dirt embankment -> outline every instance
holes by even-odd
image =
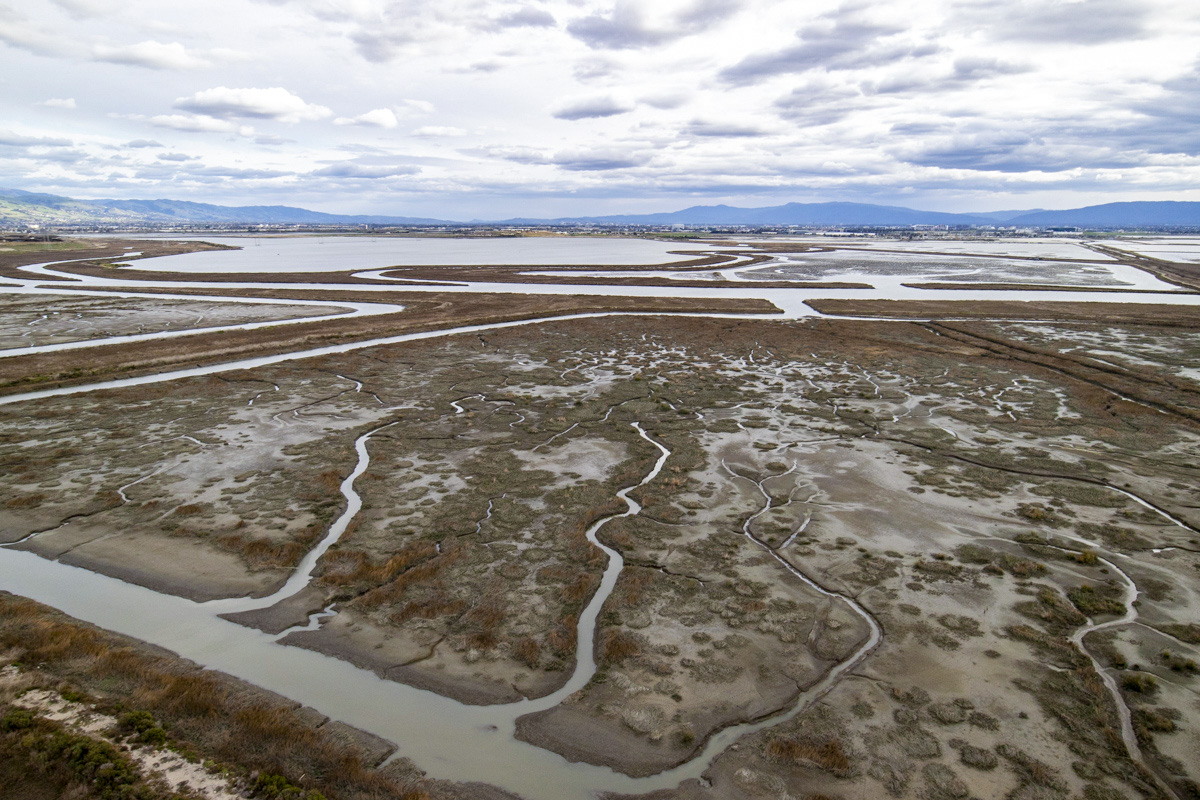
[[[723,269],[736,265],[738,256],[749,255],[742,251],[723,251],[707,257],[663,265],[631,266],[524,265],[518,266],[451,266],[447,267],[425,266],[396,268],[383,273],[390,279],[416,279],[421,281],[526,283],[534,284],[661,286],[708,288],[740,284],[719,278],[706,279],[700,275],[708,268]],[[868,284],[853,282],[756,281],[753,285],[759,288],[824,288],[828,289],[871,288]],[[651,277],[636,274],[647,270],[677,272],[682,276],[692,272],[697,274],[696,279]],[[740,265],[751,267],[770,261],[771,255],[756,254]],[[590,276],[585,273],[597,271],[611,273],[628,272],[629,275]],[[548,271],[559,273],[554,275],[534,274]]]
[[[155,257],[210,250],[224,250],[232,248],[203,242],[192,242],[122,239],[74,239],[61,242],[46,244],[39,243],[13,246],[0,252],[0,278],[28,280],[35,276],[20,270],[21,266],[57,261],[88,258],[98,262],[124,259],[131,249],[141,253],[143,258]],[[72,264],[72,269],[80,270],[80,274],[93,274],[105,277],[114,277],[113,267],[90,264]],[[65,281],[69,279],[38,276],[39,281]],[[178,280],[188,277],[173,274],[171,279]]]
[[[901,284],[910,288],[937,290],[965,290],[988,291],[992,290],[1030,292],[1062,291],[1095,293],[1100,292],[1119,292],[1123,294],[1162,294],[1159,290],[1147,289],[1131,289],[1122,287],[1054,285],[1048,284],[994,283],[944,282],[915,282]],[[1179,294],[1194,294],[1197,292],[1183,292]]]
[[[225,361],[444,328],[543,318],[577,313],[624,312],[651,313],[776,313],[774,305],[760,300],[689,300],[670,298],[515,297],[508,295],[420,295],[388,296],[390,300],[407,306],[402,313],[284,325],[274,328],[201,334],[153,343],[140,342],[8,358],[0,361],[0,394],[71,385],[120,377],[133,377],[171,369],[201,366]]]
[[[1039,301],[984,301],[967,303],[941,300],[886,300],[814,299],[805,303],[823,314],[864,317],[884,317],[892,319],[998,319],[1093,323],[1099,321],[1116,325],[1153,325],[1186,328],[1200,328],[1200,307],[1193,306],[1132,303],[1070,303]]]

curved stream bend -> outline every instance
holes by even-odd
[[[377,433],[398,423],[393,421],[374,428],[358,437],[355,442],[355,448],[358,458],[355,468],[341,483],[339,488],[347,503],[346,509],[330,527],[325,536],[306,554],[282,587],[272,594],[262,598],[240,597],[213,600],[200,604],[218,614],[235,613],[267,608],[293,596],[311,584],[317,563],[330,547],[339,540],[362,507],[362,500],[354,488],[354,483],[369,467],[370,457],[366,446],[369,439]]]

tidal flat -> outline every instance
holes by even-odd
[[[720,317],[709,310],[542,320],[384,344],[133,386],[71,390],[57,396],[0,405],[1,560],[34,554],[69,582],[68,565],[157,598],[218,641],[226,634],[306,673],[275,685],[241,663],[217,669],[285,696],[280,713],[350,723],[336,746],[361,753],[362,783],[330,788],[268,734],[245,763],[221,750],[248,797],[254,769],[334,797],[779,797],[1179,798],[1197,793],[1200,521],[1195,501],[1200,440],[1200,320],[1189,306],[1036,302],[1015,318],[942,296],[886,313],[877,294],[846,288],[840,298],[813,298],[807,318],[774,319],[743,306]],[[145,710],[204,759],[216,750],[184,700],[186,687],[141,690],[108,652],[143,648],[15,598],[0,660],[39,670],[30,685]],[[385,710],[330,696],[330,679],[393,699]],[[132,635],[212,666],[151,624]],[[159,650],[160,670],[195,669]],[[913,319],[849,319],[856,312]]]

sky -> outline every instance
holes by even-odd
[[[286,204],[337,213],[370,213],[468,220],[662,211],[720,203],[753,207],[793,202],[854,201],[953,211],[1072,207],[1122,200],[1200,200],[1200,4],[1192,0],[918,0],[841,2],[780,0],[537,1],[533,0],[0,0],[0,186],[87,198],[166,198],[225,204]]]

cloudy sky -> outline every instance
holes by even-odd
[[[955,211],[1082,205],[1128,199],[1200,199],[1200,4],[1192,0],[810,0],[578,0],[0,0],[0,186],[86,197],[163,197],[230,204],[281,203],[334,212],[403,214],[458,219],[657,211],[721,202],[745,206],[847,199]]]

